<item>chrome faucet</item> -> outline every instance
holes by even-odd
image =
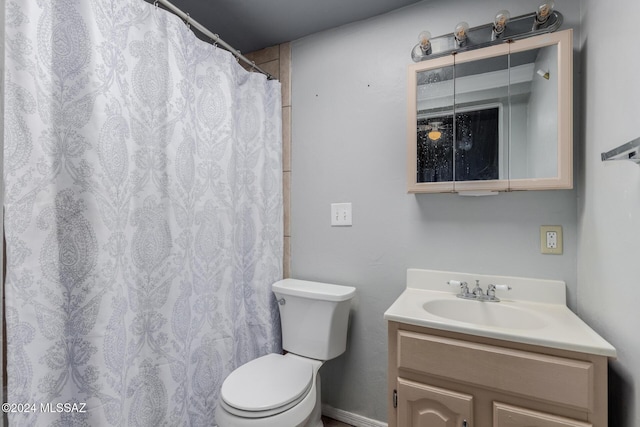
[[[467,282],[452,280],[451,280],[447,282],[447,283],[452,286],[458,286],[460,290],[460,294],[455,295],[461,298],[471,299],[473,298],[473,294],[469,291]]]
[[[479,284],[479,280],[476,280],[476,284],[473,290],[469,291],[467,282],[464,282],[453,280],[446,282],[452,286],[459,286],[460,292],[455,295],[459,298],[490,302],[500,302],[499,298],[495,296],[495,290],[501,290],[508,291],[512,289],[509,285],[501,285],[489,284],[486,293],[482,289]]]
[[[472,289],[472,293],[475,299],[484,299],[484,292],[482,289],[479,284],[479,280],[476,280],[476,284],[473,290]]]

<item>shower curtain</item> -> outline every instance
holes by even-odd
[[[243,70],[230,53],[197,39],[182,20],[141,0],[6,0],[6,13],[4,166],[7,258],[6,287],[7,400],[14,405],[8,415],[11,426],[213,426],[222,379],[234,368],[264,353],[281,351],[278,310],[269,286],[282,276],[281,106],[279,82]]]

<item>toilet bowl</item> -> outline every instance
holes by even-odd
[[[321,427],[320,382],[318,371],[323,362],[302,358],[290,353],[286,355],[270,354],[254,360],[240,367],[227,377],[223,385],[220,402],[216,417],[219,427],[282,427],[287,426],[296,427],[300,426]]]
[[[346,338],[350,301],[355,293],[355,288],[293,279],[285,279],[274,284],[272,288],[278,300],[281,318],[283,345],[288,354],[269,354],[251,361],[239,367],[226,378],[221,389],[221,395],[216,413],[217,427],[322,427],[321,414],[321,393],[319,369],[325,361],[336,357],[346,350]]]

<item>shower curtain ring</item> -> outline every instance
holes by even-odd
[[[188,12],[186,15],[186,24],[189,29],[190,29],[190,15]]]
[[[158,0],[155,0],[153,4],[154,4],[155,9],[157,12],[158,6]]]

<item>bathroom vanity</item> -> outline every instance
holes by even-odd
[[[385,314],[389,335],[389,364],[388,369],[389,427],[429,426],[458,427],[579,427],[607,427],[607,360],[616,356],[616,350],[566,307],[564,282],[521,278],[474,275],[460,273],[410,269],[407,275],[407,288]],[[457,298],[458,290],[446,285],[451,280],[473,283],[478,279],[485,290],[488,284],[503,284],[511,286],[511,291],[497,291],[500,303]]]

